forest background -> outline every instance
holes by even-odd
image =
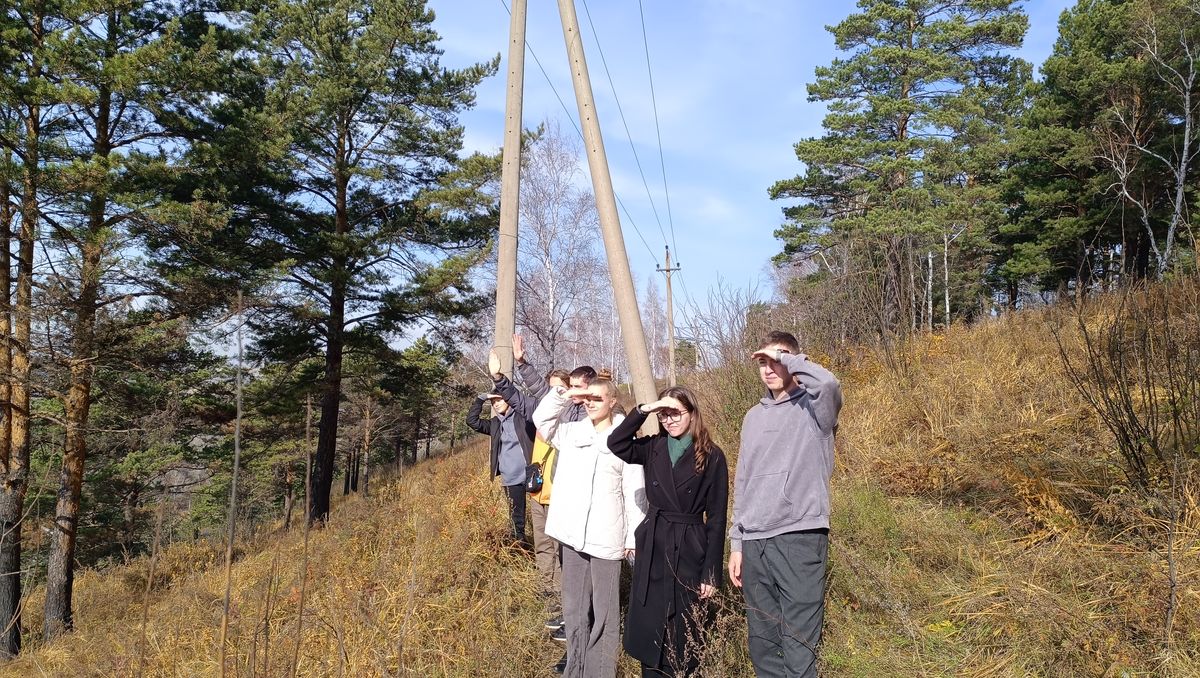
[[[480,363],[490,341],[499,154],[462,154],[461,116],[482,79],[496,76],[499,59],[454,70],[440,65],[436,17],[418,0],[217,3],[14,0],[0,18],[0,276],[0,337],[0,434],[0,651],[9,656],[72,631],[76,572],[129,564],[172,544],[199,544],[328,522],[335,494],[370,493],[371,473],[410,465],[463,441],[465,407],[487,383]],[[728,450],[757,387],[741,378],[748,343],[768,325],[792,330],[835,371],[872,370],[919,389],[919,354],[937,337],[1051,308],[1057,330],[1042,338],[1102,435],[1064,476],[1036,463],[1008,485],[947,471],[959,450],[943,439],[928,451],[942,466],[887,467],[891,491],[992,505],[996,494],[1033,498],[1021,511],[1035,543],[1084,524],[1100,539],[1151,554],[1156,574],[1146,596],[1160,622],[1137,631],[1157,666],[1195,666],[1179,636],[1195,637],[1195,594],[1179,558],[1194,556],[1194,492],[1200,371],[1195,279],[1200,262],[1191,216],[1200,203],[1200,5],[1184,0],[1082,1],[1060,19],[1058,42],[1035,80],[1032,65],[1015,56],[1029,26],[1018,4],[1001,0],[865,0],[831,31],[842,55],[814,73],[808,97],[827,106],[823,135],[797,141],[798,175],[765,187],[784,209],[773,291],[718,288],[677,312],[676,368],[718,406],[712,417]],[[517,322],[539,367],[591,364],[627,373],[578,143],[571,131],[550,120],[526,134]],[[656,376],[667,373],[666,319],[657,285],[646,279],[640,305]],[[40,601],[39,629],[21,621],[34,591]]]

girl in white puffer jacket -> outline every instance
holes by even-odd
[[[633,556],[634,530],[646,514],[644,475],[639,467],[627,465],[608,450],[608,436],[623,417],[612,410],[616,404],[616,387],[610,380],[598,379],[585,389],[553,389],[536,408],[533,418],[539,433],[559,452],[554,484],[545,533],[562,543],[563,613],[568,644],[565,676],[611,678],[616,674],[620,622],[618,592],[621,558]],[[574,397],[583,399],[588,418],[575,422],[561,422],[559,416]]]

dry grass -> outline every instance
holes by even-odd
[[[1200,515],[1194,494],[1176,533],[1180,607],[1170,645],[1162,638],[1167,576],[1159,525],[1149,524],[1127,488],[1111,441],[1064,375],[1051,332],[1053,312],[1025,313],[912,343],[904,381],[869,359],[840,370],[846,389],[835,482],[833,540],[823,659],[825,676],[1200,676]],[[432,460],[384,484],[369,501],[354,497],[335,508],[333,524],[313,536],[299,675],[392,676],[546,676],[563,649],[546,638],[531,557],[504,545],[508,517],[499,490],[485,478],[485,449],[477,443],[458,453]],[[153,584],[144,675],[219,676],[217,640],[223,590],[220,546],[176,545],[162,553]],[[288,676],[295,637],[302,539],[297,532],[242,545],[243,554],[234,568],[234,601],[227,675]],[[134,675],[147,561],[106,573],[82,572],[76,582],[77,631],[53,644],[36,647],[3,668],[3,675]],[[752,369],[731,366],[718,374],[692,375],[719,441],[734,460],[741,416],[760,392]],[[725,590],[710,628],[702,676],[750,676],[740,598]],[[40,592],[31,594],[25,625],[40,629]],[[636,665],[624,656],[620,675],[636,675]]]
[[[561,650],[544,635],[544,609],[537,599],[535,574],[527,554],[504,545],[507,517],[500,494],[485,480],[485,448],[475,444],[465,452],[429,461],[379,489],[371,499],[352,498],[337,507],[331,526],[311,536],[309,577],[299,675],[476,675],[525,676],[546,674]],[[160,558],[145,652],[145,676],[220,676],[218,639],[223,589],[220,546],[174,546]],[[141,562],[112,574],[84,573],[76,580],[77,629],[70,637],[32,650],[4,668],[4,675],[133,675],[138,651],[138,623],[148,562]],[[288,676],[295,637],[302,543],[298,530],[248,551],[236,564],[227,675]],[[31,597],[26,625],[38,629],[39,592]]]

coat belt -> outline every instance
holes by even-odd
[[[664,511],[661,507],[650,505],[646,516],[647,524],[648,554],[636,554],[637,559],[646,558],[646,565],[641,568],[641,575],[635,583],[635,597],[644,605],[648,594],[648,586],[650,575],[650,565],[653,561],[656,531],[659,520],[675,524],[703,524],[703,515],[699,513],[689,513]]]

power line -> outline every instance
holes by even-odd
[[[579,138],[586,143],[582,133],[572,114],[568,108],[528,40],[524,43],[551,89]],[[657,267],[658,260],[645,239],[629,211],[619,196],[614,192],[614,197],[627,218],[629,223],[632,227]],[[511,17],[511,10],[505,0],[500,0],[502,5]]]
[[[662,223],[639,157],[621,104],[615,88],[615,84],[608,67],[606,57],[592,19],[587,1],[583,0],[583,4],[601,61],[623,125],[649,201],[665,246],[667,242],[666,234],[662,227]]]
[[[639,13],[641,21],[646,60],[647,71],[650,87],[655,124],[663,182],[665,199],[672,244],[678,254],[678,249],[675,239],[673,224],[673,216],[666,173],[660,125],[657,107],[656,97],[644,14],[643,1],[639,0]]]

